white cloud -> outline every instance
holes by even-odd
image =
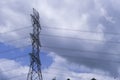
[[[0,7],[0,14],[1,12],[0,16],[1,20],[0,18],[0,29],[1,27],[0,33],[2,33],[4,34],[0,34],[0,42],[4,42],[3,43],[11,45],[15,44],[17,44],[13,46],[20,46],[19,41],[15,41],[18,43],[12,42],[7,42],[9,41],[18,39],[22,37],[29,36],[30,29],[28,28],[18,31],[8,32],[9,33],[4,33],[5,32],[21,28],[26,27],[31,25],[30,22],[29,14],[31,10],[31,6],[32,4],[28,2],[28,4],[24,3],[24,1],[13,0],[9,1],[6,0],[2,1],[0,3],[1,4]],[[20,44],[22,45],[26,44],[27,46],[27,40],[23,43]],[[29,34],[26,34],[27,33]]]
[[[47,80],[51,80],[56,77],[56,80],[62,80],[60,79],[67,80],[65,79],[70,78],[72,80],[77,80],[75,79],[84,80],[89,80],[93,78],[94,77],[98,80],[104,79],[107,80],[118,80],[113,78],[114,77],[110,77],[108,73],[100,70],[91,69],[85,66],[72,63],[68,62],[66,59],[61,57],[54,53],[50,53],[49,56],[52,57],[53,61],[51,65],[49,67],[42,70],[43,78],[43,79]],[[27,79],[27,75],[29,67],[27,66],[21,65],[20,63],[13,60],[5,59],[0,59],[0,79],[3,80],[19,80],[23,79],[21,80],[25,79],[23,80]]]
[[[4,77],[1,79],[1,77],[0,77],[0,80],[4,80],[5,79],[5,80],[21,80],[21,79],[24,79],[25,80],[27,76],[27,73],[28,73],[28,66],[24,66],[13,60],[9,60],[9,59],[0,59],[0,70],[1,72],[0,73],[1,73],[0,76]],[[1,75],[1,74],[3,74]]]
[[[5,0],[0,2],[0,28],[1,28],[0,32],[2,32],[20,28],[25,27],[31,25],[30,20],[29,13],[31,13],[32,7],[35,7],[40,13],[41,25],[51,26],[61,28],[67,28],[80,30],[95,31],[102,32],[98,34],[94,33],[79,32],[60,30],[56,30],[58,31],[52,30],[42,30],[42,33],[50,34],[73,37],[78,38],[87,39],[104,40],[105,42],[82,40],[81,41],[73,39],[54,38],[48,37],[41,37],[42,39],[41,38],[42,45],[56,46],[59,47],[65,47],[73,49],[90,50],[102,51],[111,53],[112,51],[114,54],[119,53],[119,46],[120,45],[107,42],[111,40],[115,41],[119,41],[119,37],[118,36],[108,35],[103,32],[119,32],[119,24],[120,26],[119,19],[119,10],[116,5],[119,5],[119,0],[115,1],[111,0],[109,2],[105,0],[91,0],[93,1],[85,0],[75,0],[77,1],[71,0],[63,0],[59,1],[47,0],[32,1],[26,0],[27,1],[21,0],[11,0],[9,1]],[[99,65],[94,66],[93,64],[95,63],[91,62],[83,61],[87,59],[83,58],[82,58],[83,62],[78,58],[82,57],[87,57],[99,59],[103,59],[111,60],[111,58],[116,61],[119,60],[119,57],[108,55],[110,54],[106,54],[96,53],[95,55],[91,53],[85,52],[77,53],[70,51],[66,51],[56,50],[52,49],[51,51],[57,52],[60,55],[66,58],[68,61],[76,63],[81,65],[82,64],[88,67],[98,69],[104,70],[109,72],[118,75],[118,68],[119,64],[110,63],[106,62],[103,62],[99,60],[94,62],[98,64]],[[24,36],[29,36],[30,31],[28,28],[21,31],[13,32],[12,32],[8,34],[1,34],[0,37],[0,42],[2,42],[5,44],[16,46],[28,45],[28,40],[24,40],[24,41],[21,40],[13,42],[6,42],[9,40],[16,40]],[[101,62],[100,63],[100,64],[97,63]],[[101,65],[104,64],[106,65]]]
[[[43,70],[44,78],[44,79],[49,80],[49,79],[53,80],[51,79],[56,78],[56,80],[62,80],[60,79],[67,80],[65,79],[70,78],[72,80],[78,80],[76,79],[83,80],[89,80],[93,78],[96,78],[98,80],[105,80],[103,79],[108,80],[118,80],[113,78],[115,77],[110,77],[109,74],[106,73],[106,72],[99,70],[90,69],[84,66],[75,64],[74,63],[72,64],[70,63],[65,59],[53,53],[51,53],[50,56],[52,56],[54,60],[53,61],[53,62],[49,68],[48,66],[48,69]],[[80,72],[75,72],[78,71]]]

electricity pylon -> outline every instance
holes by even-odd
[[[33,14],[31,14],[32,22],[33,29],[33,33],[30,33],[31,38],[32,42],[32,52],[30,54],[30,65],[29,72],[27,76],[27,80],[43,80],[42,76],[41,67],[41,63],[39,54],[40,52],[41,45],[40,41],[39,36],[41,30],[41,26],[39,22],[39,14],[34,8],[33,10]]]

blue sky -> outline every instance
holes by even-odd
[[[25,54],[29,54],[31,51],[31,42],[29,34],[32,32],[32,27],[30,15],[32,12],[32,8],[35,8],[40,14],[40,21],[42,28],[40,38],[42,46],[41,51],[41,57],[43,77],[47,80],[55,77],[59,80],[61,79],[65,80],[69,77],[74,80],[78,79],[81,80],[89,80],[94,77],[95,77],[99,80],[103,79],[108,80],[115,80],[119,79],[120,71],[119,63],[120,57],[118,56],[120,51],[119,50],[120,44],[119,46],[120,41],[119,32],[120,26],[119,28],[120,22],[119,14],[120,12],[119,8],[120,6],[120,1],[118,0],[104,0],[55,0],[17,0],[4,0],[0,2],[0,50],[1,54],[0,55],[0,79],[5,80],[10,80],[11,76],[16,78],[11,80],[18,80],[25,79],[28,72],[29,66],[29,56],[27,55],[24,57],[14,59],[14,58]],[[14,77],[17,76],[22,74],[26,74],[23,77]],[[8,72],[5,70],[12,70]],[[116,77],[116,79],[113,78]]]
[[[30,59],[28,58],[30,58],[29,54],[31,51],[31,47],[33,46],[23,47],[23,49],[21,48],[12,47],[8,45],[5,45],[1,43],[0,47],[1,45],[1,51],[0,58],[12,59],[16,61],[22,61],[20,62],[24,65],[27,65],[27,67],[30,63]],[[40,52],[41,56],[41,61],[44,69],[44,67],[49,67],[50,65],[53,61],[51,57],[49,56],[48,55],[48,54],[44,52]]]

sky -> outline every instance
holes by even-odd
[[[94,77],[98,80],[119,80],[120,72],[120,59],[119,55],[120,55],[119,51],[120,43],[119,31],[120,27],[119,28],[120,22],[119,15],[120,11],[119,9],[120,5],[120,1],[118,0],[80,0],[8,0],[2,0],[0,3],[0,80],[19,80],[26,79],[29,67],[30,62],[29,61],[29,54],[31,51],[32,45],[31,47],[30,33],[32,33],[32,26],[30,14],[32,14],[32,8],[35,8],[39,12],[40,16],[40,22],[42,29],[40,35],[40,41],[42,46],[41,48],[40,57],[42,64],[42,69],[43,79],[47,80],[55,78],[58,80],[70,78],[72,80],[89,80]]]

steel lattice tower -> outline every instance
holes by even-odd
[[[43,80],[42,76],[41,67],[41,63],[39,55],[40,51],[41,44],[40,41],[39,36],[41,28],[39,21],[39,14],[34,8],[33,10],[33,14],[31,14],[32,22],[33,29],[33,33],[30,33],[30,34],[32,41],[32,52],[30,54],[30,65],[29,72],[27,78],[27,80]]]

